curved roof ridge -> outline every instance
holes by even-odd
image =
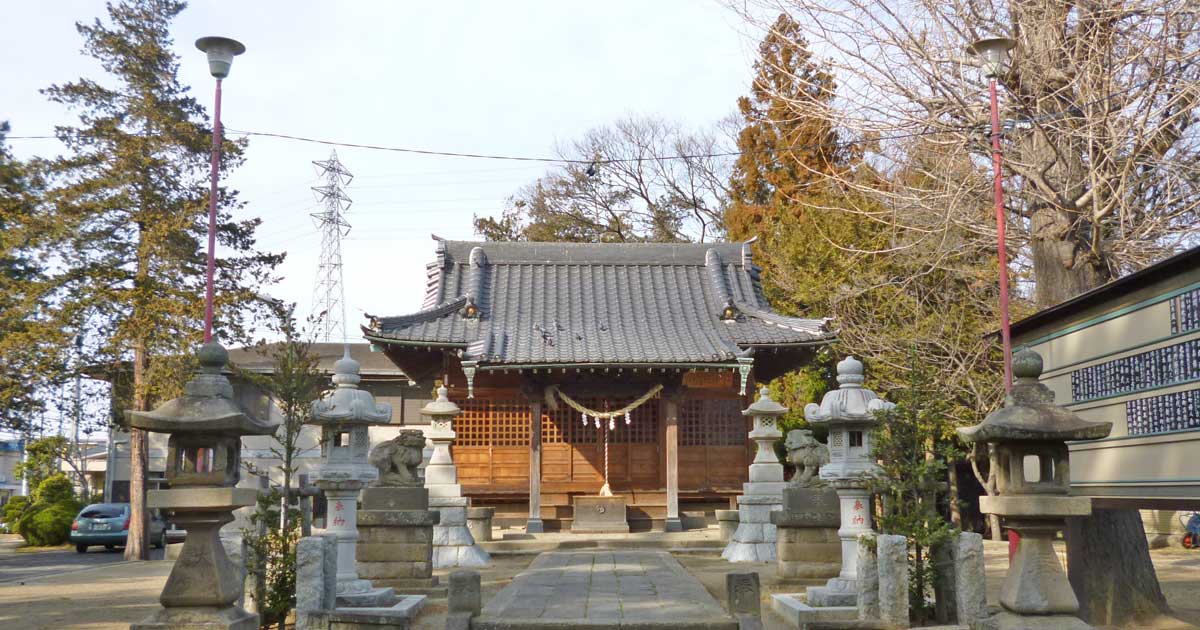
[[[467,296],[461,296],[455,299],[430,308],[423,309],[414,313],[404,315],[383,317],[376,318],[376,324],[379,330],[385,332],[389,328],[396,328],[431,321],[455,313],[463,307],[468,301]]]

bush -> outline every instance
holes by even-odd
[[[68,541],[71,529],[71,525],[77,512],[69,504],[58,504],[37,512],[30,520],[30,526],[20,533],[31,546],[53,546],[60,545]]]
[[[10,532],[15,532],[17,528],[17,524],[24,511],[30,506],[30,500],[29,496],[19,495],[10,498],[0,511],[0,519],[7,527]]]
[[[73,487],[69,479],[64,474],[57,474],[43,480],[37,487],[32,496],[33,502],[21,511],[16,521],[16,530],[30,546],[51,546],[63,544],[69,539],[71,525],[75,516],[82,507],[76,498]],[[8,514],[7,506],[4,514]]]

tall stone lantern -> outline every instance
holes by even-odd
[[[781,510],[783,502],[783,468],[773,448],[774,442],[782,436],[777,424],[778,418],[789,410],[772,399],[765,385],[760,391],[760,398],[741,413],[753,418],[753,427],[748,437],[756,443],[757,451],[754,459],[749,468],[749,482],[743,485],[743,494],[738,497],[739,524],[721,557],[731,562],[772,562],[776,560],[776,526],[769,521],[771,512]]]
[[[272,435],[277,427],[245,415],[233,401],[233,388],[221,371],[229,356],[220,344],[209,341],[198,352],[200,368],[186,385],[184,395],[166,402],[152,411],[132,411],[128,413],[133,428],[169,434],[166,477],[171,489],[148,491],[147,506],[167,511],[173,521],[189,533],[159,598],[162,607],[146,620],[131,625],[132,630],[195,628],[257,630],[259,618],[236,605],[243,592],[242,570],[230,561],[219,539],[219,528],[233,520],[233,509],[255,505],[258,494],[256,489],[238,487],[242,435]]]
[[[390,599],[392,589],[374,589],[370,581],[358,578],[356,558],[358,493],[361,489],[378,478],[379,472],[368,460],[370,445],[369,426],[390,423],[392,410],[389,405],[376,403],[371,393],[358,388],[360,378],[360,364],[349,356],[347,348],[346,354],[334,364],[333,382],[336,388],[325,397],[313,403],[311,423],[322,428],[321,443],[323,462],[315,474],[315,483],[325,494],[328,506],[326,531],[336,538],[338,547],[337,564],[337,598],[345,605],[369,605]]]
[[[870,432],[876,423],[875,413],[895,406],[879,398],[872,390],[863,387],[864,369],[862,362],[850,356],[837,363],[837,377],[839,388],[826,393],[820,404],[810,403],[805,407],[805,417],[812,425],[828,425],[829,463],[820,467],[819,477],[836,489],[840,506],[840,526],[838,532],[842,547],[842,562],[839,576],[830,579],[824,587],[810,587],[807,591],[809,604],[813,606],[854,606],[857,601],[857,539],[862,534],[870,533],[873,528],[869,487],[870,478],[880,473],[871,451]]]
[[[448,389],[441,385],[437,390],[437,398],[421,408],[421,414],[430,418],[430,431],[425,435],[433,444],[433,452],[425,470],[425,486],[429,493],[429,507],[440,515],[438,522],[433,528],[433,567],[438,568],[486,566],[490,561],[490,555],[478,545],[467,527],[467,516],[468,499],[462,496],[461,487],[457,480],[457,470],[452,458],[450,447],[456,435],[452,425],[454,418],[461,414],[461,409],[453,402],[448,399]]]
[[[995,444],[998,457],[997,496],[980,497],[981,512],[1002,515],[1009,527],[1019,533],[1020,539],[1000,594],[1002,611],[989,620],[989,627],[1001,629],[1083,629],[1092,627],[1074,616],[1080,607],[1052,545],[1056,532],[1063,529],[1067,516],[1084,516],[1091,513],[1091,498],[1069,496],[1069,455],[1066,441],[1104,438],[1111,432],[1111,422],[1087,422],[1074,413],[1053,403],[1054,393],[1038,381],[1043,369],[1042,359],[1036,352],[1026,349],[1013,356],[1012,370],[1016,380],[1002,408],[990,414],[977,426],[957,429],[964,441]]]

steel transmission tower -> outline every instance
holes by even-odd
[[[311,214],[322,234],[320,261],[313,292],[313,311],[318,333],[325,342],[339,336],[345,341],[345,309],[343,284],[341,244],[342,237],[348,234],[351,226],[345,219],[345,214],[352,202],[343,189],[352,182],[353,176],[340,162],[334,150],[327,160],[312,162],[318,169],[323,184],[312,188],[324,209]]]

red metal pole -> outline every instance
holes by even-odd
[[[211,156],[211,175],[208,230],[205,309],[204,343],[212,342],[213,315],[216,228],[218,185],[218,176],[222,134],[221,117],[221,90],[222,82],[221,78],[216,78],[214,118],[213,141]]]
[[[998,110],[997,81],[994,77],[989,81],[991,120],[991,133],[994,185],[994,202],[998,233],[998,254],[999,258],[1001,333],[1002,341],[1005,384],[1006,392],[1011,391],[1012,381],[1011,360],[1012,356],[1009,315],[1009,295],[1006,244],[1006,221],[1004,212],[1001,167],[1002,161],[1000,137],[1000,124]]]

